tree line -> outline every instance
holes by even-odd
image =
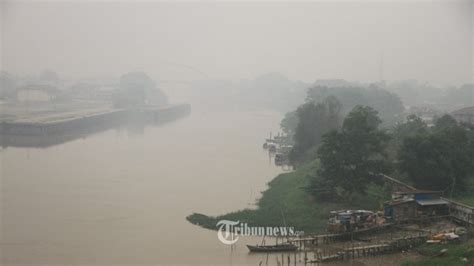
[[[307,101],[295,111],[287,114],[281,124],[283,130],[293,136],[294,145],[289,155],[291,163],[296,166],[313,161],[318,163],[309,189],[311,193],[322,199],[349,199],[353,193],[363,194],[372,186],[384,186],[380,174],[392,174],[411,183],[417,188],[444,191],[447,196],[465,190],[466,181],[474,176],[474,132],[472,126],[459,123],[448,114],[435,119],[433,125],[428,125],[419,117],[412,115],[401,121],[389,125],[384,124],[379,111],[370,105],[356,104],[345,115],[344,105],[336,96],[328,94],[323,97],[314,97],[314,90],[309,89]],[[389,96],[391,94],[377,92],[378,95],[383,95],[384,101],[399,101],[397,97]],[[391,109],[399,103],[387,104],[387,109]],[[391,115],[400,116],[396,111]]]

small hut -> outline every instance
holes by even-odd
[[[441,198],[442,193],[438,191],[434,191],[412,190],[414,191],[393,192],[391,201],[385,202],[384,207],[384,216],[395,221],[403,221],[448,215],[449,211],[448,202]]]

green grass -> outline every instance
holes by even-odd
[[[474,265],[474,240],[472,240],[459,244],[455,243],[445,244],[426,244],[418,249],[422,254],[426,254],[426,256],[418,260],[412,261],[407,261],[402,263],[402,266],[458,266]],[[433,257],[433,255],[437,254],[443,249],[448,249],[445,255],[438,257]],[[463,261],[464,257],[467,261]]]
[[[463,203],[470,206],[474,206],[474,195],[467,195],[463,196],[457,197],[454,199],[459,202]]]
[[[284,226],[284,220],[286,221],[286,225],[298,231],[304,231],[305,234],[310,234],[321,233],[325,231],[328,217],[331,210],[350,208],[360,208],[367,207],[369,203],[373,205],[373,201],[367,200],[367,196],[358,196],[360,200],[356,200],[349,203],[339,203],[319,202],[305,190],[316,171],[318,166],[318,162],[312,162],[302,166],[293,172],[281,174],[268,183],[268,189],[264,191],[261,198],[258,202],[256,209],[246,209],[233,212],[215,217],[208,216],[203,214],[195,213],[187,217],[187,220],[194,224],[210,229],[216,229],[216,223],[220,220],[228,220],[245,222],[252,226]]]
[[[470,178],[466,183],[465,188],[466,186],[466,191],[455,197],[454,196],[454,200],[465,204],[470,206],[474,206],[474,178]]]
[[[376,209],[381,201],[386,200],[387,193],[383,188],[372,185],[368,187],[367,192],[363,195],[358,194],[351,196],[350,202],[338,203],[318,202],[315,198],[308,194],[306,188],[314,177],[318,166],[317,162],[311,162],[299,168],[293,172],[281,174],[269,182],[267,190],[263,192],[256,209],[245,209],[214,217],[203,214],[195,213],[187,217],[188,221],[206,228],[216,230],[216,223],[220,220],[229,220],[245,222],[252,226],[284,226],[283,217],[285,217],[286,225],[308,234],[315,234],[325,232],[329,211],[340,209]],[[474,239],[460,244],[432,245],[423,245],[419,251],[427,256],[417,260],[402,262],[402,266],[417,266],[474,265]],[[465,195],[455,198],[467,204],[473,203],[474,197],[473,193],[466,193]],[[449,249],[444,257],[433,257],[429,256],[437,253],[444,248]],[[467,258],[468,262],[462,262],[463,258]]]

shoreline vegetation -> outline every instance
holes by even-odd
[[[423,256],[413,261],[402,261],[401,264],[403,266],[444,266],[448,265],[452,266],[461,265],[470,265],[474,259],[474,240],[471,239],[467,241],[462,243],[450,243],[442,245],[432,245],[426,244],[416,249],[417,252]],[[444,249],[447,253],[441,256],[440,256]]]
[[[350,203],[346,202],[326,202],[320,203],[307,191],[314,174],[319,167],[319,164],[317,160],[304,164],[294,171],[280,174],[268,183],[268,188],[262,192],[261,198],[257,200],[257,209],[245,209],[216,216],[210,216],[199,213],[193,213],[185,218],[193,224],[209,229],[216,230],[216,225],[219,220],[228,220],[244,222],[251,226],[283,226],[285,222],[287,226],[294,227],[295,230],[302,231],[306,234],[318,234],[326,231],[327,218],[331,210],[344,209],[373,209],[379,207],[377,201],[379,191],[370,192],[366,195],[356,195]]]
[[[257,199],[257,208],[253,209],[248,208],[216,216],[211,216],[200,213],[193,213],[185,218],[191,223],[212,230],[217,230],[216,223],[221,220],[230,220],[244,222],[251,226],[282,226],[285,221],[288,226],[295,227],[296,230],[302,231],[306,234],[317,234],[325,232],[328,215],[331,210],[344,209],[361,209],[380,210],[383,202],[389,196],[384,190],[384,188],[374,185],[370,186],[365,195],[354,195],[350,202],[319,202],[306,190],[310,185],[314,172],[319,168],[319,164],[316,160],[301,166],[301,167],[294,171],[280,174],[270,181],[266,190],[263,191],[261,198]],[[470,193],[454,197],[453,200],[472,206],[474,205],[474,196]],[[469,187],[474,190],[474,180],[470,180]]]
[[[294,111],[287,114],[281,122],[281,127],[291,147],[287,154],[289,164],[298,167],[292,172],[280,174],[268,183],[268,187],[257,201],[257,209],[245,209],[217,216],[194,213],[185,218],[190,222],[208,229],[217,229],[216,224],[221,220],[238,221],[249,225],[262,227],[287,226],[307,236],[325,233],[330,211],[347,209],[360,210],[383,211],[383,203],[392,199],[392,186],[384,180],[380,173],[391,175],[421,190],[440,191],[444,196],[469,205],[474,205],[474,127],[456,119],[448,114],[432,117],[432,121],[426,121],[415,114],[411,114],[404,118],[404,107],[398,96],[379,88],[358,89],[359,97],[354,97],[348,88],[328,88],[321,85],[308,89],[307,100]],[[470,262],[472,255],[469,246],[462,243],[452,247],[453,253],[442,257],[451,263],[446,265],[457,265],[451,257],[466,254]],[[428,265],[432,258],[427,257],[406,265]],[[424,245],[420,248],[434,249],[438,248]]]
[[[368,192],[364,195],[357,195],[350,203],[344,202],[317,202],[306,189],[310,184],[314,172],[319,168],[319,162],[315,160],[300,167],[294,171],[280,174],[268,183],[268,188],[262,192],[261,198],[257,200],[257,209],[245,209],[216,216],[210,216],[199,213],[194,213],[186,217],[189,222],[207,229],[216,230],[216,223],[221,220],[228,220],[244,222],[252,226],[282,226],[285,220],[287,226],[293,227],[299,231],[303,231],[305,235],[314,234],[320,234],[326,231],[327,218],[330,211],[340,209],[379,209],[381,205],[375,207],[373,201],[377,201],[380,205],[384,198],[384,192],[376,186],[369,187]],[[415,250],[422,256],[414,260],[400,261],[401,266],[416,266],[467,265],[474,260],[474,240],[471,239],[465,242],[436,245],[425,244]],[[474,195],[465,195],[453,199],[466,204],[474,204]],[[443,249],[448,249],[444,256],[437,256]],[[474,180],[471,180],[470,186],[474,187]]]

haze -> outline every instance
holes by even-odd
[[[279,72],[290,78],[310,82],[320,78],[342,78],[355,81],[366,81],[416,79],[433,83],[458,85],[472,81],[473,7],[472,1],[369,2],[365,2],[237,3],[208,2],[204,3],[132,2],[34,2],[2,1],[1,19],[2,69],[14,73],[37,73],[44,69],[52,69],[64,77],[79,78],[93,76],[117,76],[132,70],[145,71],[158,80],[186,81],[208,79],[249,79],[268,72]]]

